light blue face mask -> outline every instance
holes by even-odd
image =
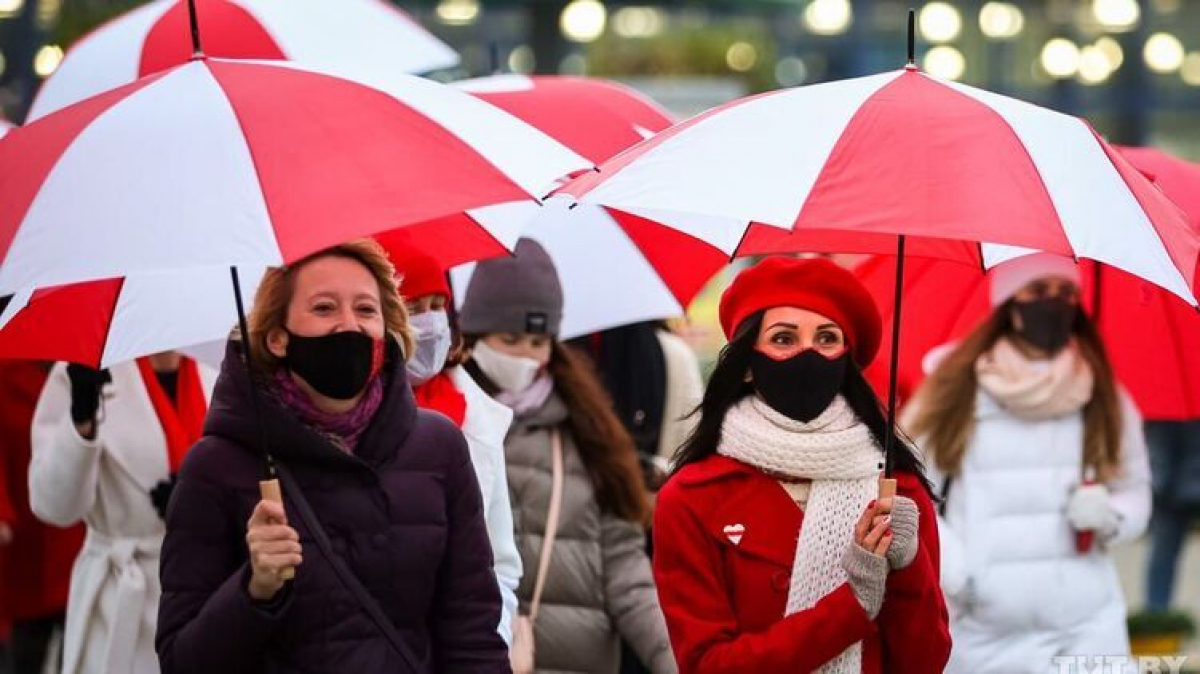
[[[416,331],[414,352],[405,364],[411,387],[417,387],[435,377],[443,368],[452,343],[452,337],[447,314],[444,310],[431,310],[410,316],[410,324]]]

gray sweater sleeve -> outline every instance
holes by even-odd
[[[645,535],[643,529],[634,523],[605,514],[602,518],[603,569],[606,599],[609,614],[620,633],[636,652],[639,658],[655,674],[673,674],[678,671],[670,645],[664,617],[659,602],[648,557],[645,552]]]

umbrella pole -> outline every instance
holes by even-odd
[[[1102,297],[1102,264],[1098,261],[1093,260],[1093,285],[1092,308],[1092,319],[1098,328],[1101,317]]]
[[[188,14],[193,52],[192,59],[203,58],[203,52],[201,46],[200,37],[195,0],[188,0],[187,4],[188,8]]]
[[[884,449],[885,457],[883,478],[881,480],[879,497],[883,498],[895,495],[896,482],[893,478],[896,426],[897,393],[903,288],[906,236],[899,235],[897,241],[897,252],[892,323],[892,341],[891,345],[887,415],[888,425]]]
[[[896,429],[897,386],[898,381],[899,351],[906,236],[902,234],[897,238],[896,270],[892,319],[892,333],[887,410],[887,432],[885,438],[883,475],[881,476],[878,495],[880,499],[894,497],[897,490],[897,481],[893,478]],[[915,48],[915,10],[911,8],[908,11],[907,34],[907,69],[916,69]]]
[[[282,495],[274,459],[269,448],[267,428],[263,417],[261,403],[258,392],[254,384],[254,374],[250,356],[250,333],[245,312],[238,269],[231,265],[230,271],[238,318],[238,322],[243,344],[243,361],[247,371],[251,403],[260,429],[260,445],[264,452],[267,478],[259,482],[261,499],[283,505]],[[288,568],[281,571],[281,577],[285,580],[294,579],[295,568]]]

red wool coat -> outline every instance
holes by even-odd
[[[31,456],[30,433],[34,409],[48,375],[48,368],[38,363],[11,361],[0,363],[0,520],[12,528],[14,539],[8,546],[0,547],[0,623],[8,620],[25,621],[48,617],[64,611],[67,603],[71,571],[84,537],[83,524],[64,529],[44,524],[31,513],[28,492],[28,468]]]
[[[820,601],[811,609],[784,617],[794,556],[804,514],[778,482],[754,468],[723,456],[714,456],[684,468],[658,494],[654,527],[654,568],[660,599],[681,673],[752,672],[807,672],[818,668],[855,642],[864,641],[863,670],[866,674],[889,672],[916,674],[942,672],[950,652],[948,616],[939,585],[939,551],[935,508],[929,496],[913,474],[897,474],[899,493],[914,500],[920,511],[919,553],[910,567],[890,573],[882,611],[872,622],[846,583]]]

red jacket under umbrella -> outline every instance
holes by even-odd
[[[84,529],[82,524],[64,529],[43,524],[30,511],[28,492],[28,468],[30,460],[30,430],[34,409],[48,375],[48,369],[37,362],[0,362],[0,520],[12,528],[14,536],[10,544],[0,548],[0,622],[34,620],[62,613],[66,607],[72,566],[82,544]]]
[[[897,473],[899,494],[914,500],[921,511],[919,553],[913,564],[890,574],[882,611],[872,622],[846,583],[823,599],[814,608],[784,617],[797,541],[805,515],[773,478],[758,470],[723,456],[714,456],[683,468],[659,493],[655,519],[655,577],[680,672],[797,672],[814,670],[857,641],[863,641],[863,672],[872,674],[887,671],[914,674],[941,672],[951,652],[948,618],[939,586],[939,547],[934,504],[920,482],[911,474]]]

